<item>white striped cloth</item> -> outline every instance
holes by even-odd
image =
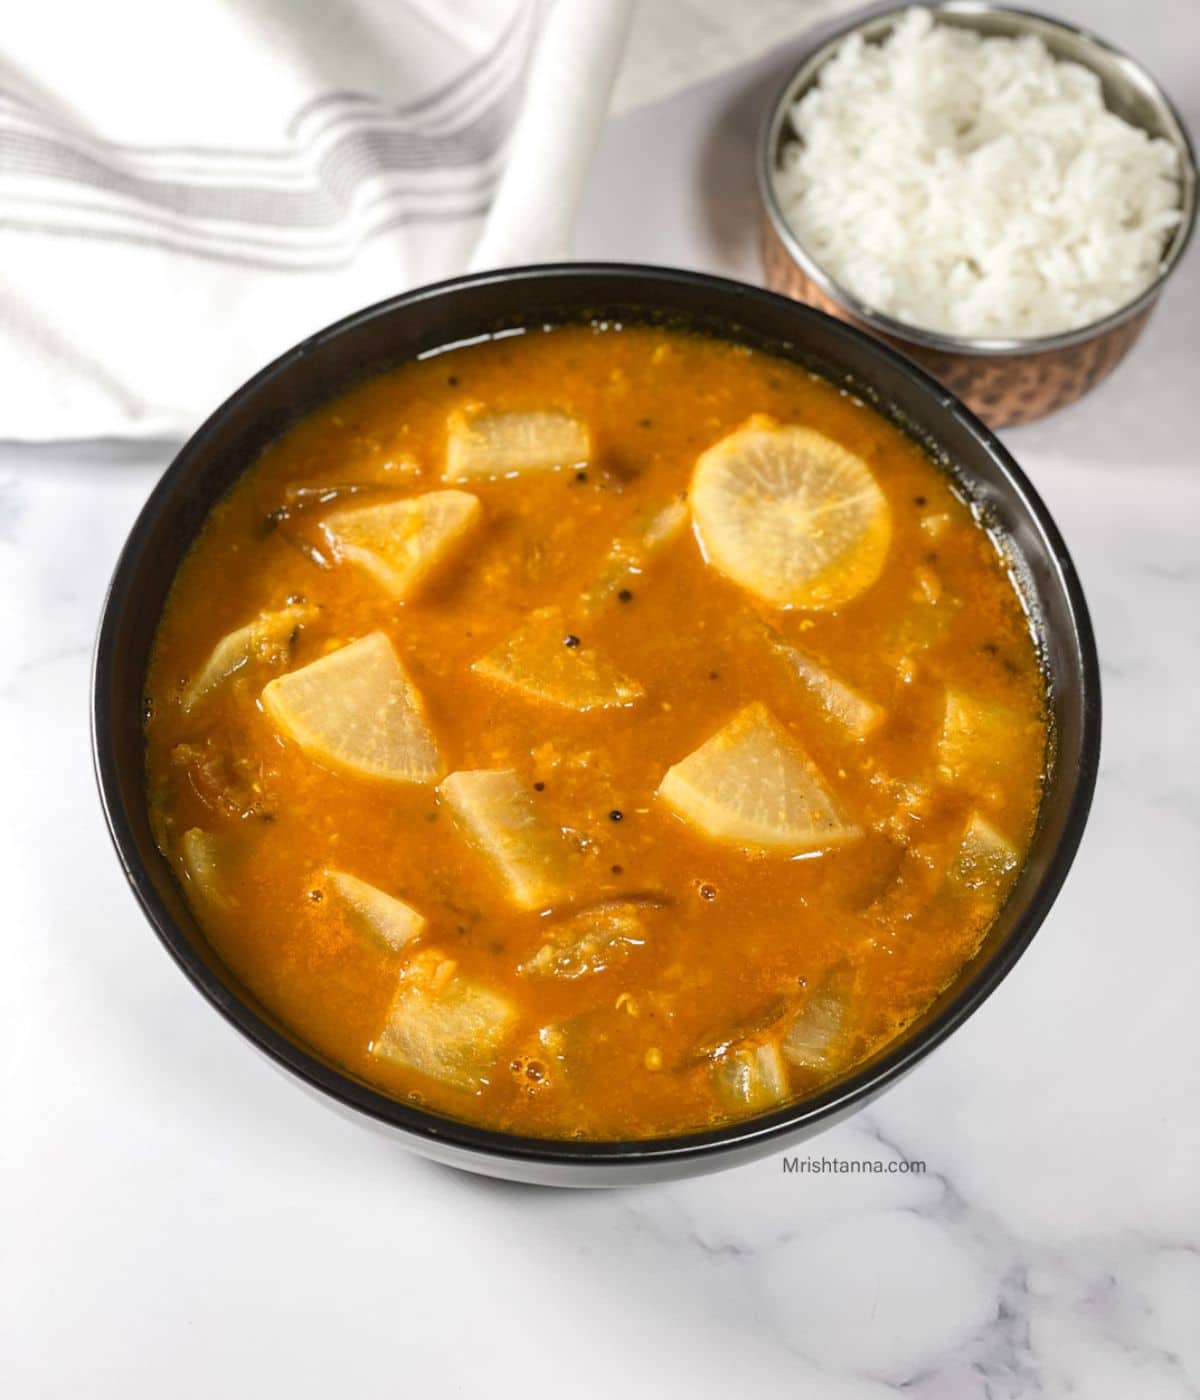
[[[315,329],[384,296],[464,269],[566,256],[574,207],[621,58],[632,0],[177,0],[106,0],[101,4],[42,0],[15,8],[0,36],[0,437],[24,439],[183,435],[256,368]],[[637,105],[753,55],[838,6],[833,0],[642,0],[615,99],[619,108]]]

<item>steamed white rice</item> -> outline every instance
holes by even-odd
[[[850,36],[789,115],[796,139],[785,145],[775,179],[780,205],[797,238],[826,273],[868,306],[902,321],[936,331],[976,337],[1035,337],[1085,326],[1131,302],[1157,276],[1168,230],[1180,219],[1177,150],[1106,110],[1097,76],[1079,64],[1055,60],[1038,37],[995,38],[936,23],[928,10],[911,9],[881,45]]]

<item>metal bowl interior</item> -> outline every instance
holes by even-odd
[[[933,331],[874,310],[834,280],[806,249],[789,224],[776,192],[774,175],[784,146],[793,139],[789,125],[791,108],[817,82],[821,70],[851,34],[860,34],[869,42],[882,42],[908,7],[907,3],[846,26],[803,58],[770,107],[758,141],[757,172],[760,197],[774,231],[794,261],[813,282],[864,325],[894,339],[946,354],[1024,356],[1066,348],[1107,333],[1148,309],[1179,262],[1191,238],[1197,218],[1197,164],[1185,125],[1163,89],[1139,63],[1094,35],[1047,16],[970,0],[932,0],[925,7],[935,11],[938,22],[991,36],[1014,37],[1030,34],[1039,37],[1057,58],[1079,63],[1098,75],[1107,107],[1119,116],[1155,136],[1168,140],[1179,153],[1181,218],[1165,241],[1158,276],[1136,298],[1098,321],[1059,334],[1027,338],[969,337]]]
[[[566,265],[466,277],[380,303],[322,332],[287,353],[234,394],[186,444],[154,490],[129,536],[115,572],[98,636],[93,683],[93,745],[100,792],[116,850],[141,906],[170,954],[203,995],[260,1050],[331,1098],[393,1126],[414,1149],[456,1166],[513,1179],[569,1185],[603,1185],[687,1175],[731,1165],[818,1130],[883,1089],[938,1044],[991,993],[1041,925],[1072,862],[1087,817],[1098,763],[1100,698],[1096,648],[1080,584],[1059,532],[1033,489],[1000,443],[945,390],[907,360],[839,321],[771,293],[694,273],[616,265]],[[156,628],[173,576],[211,508],[268,443],[299,418],[349,385],[397,363],[502,330],[596,319],[666,325],[736,340],[797,361],[861,397],[922,443],[970,498],[1012,562],[1039,638],[1049,689],[1055,749],[1036,834],[1019,881],[974,961],[903,1037],[826,1089],[770,1115],[691,1135],[631,1142],[549,1141],[502,1134],[438,1116],[386,1096],[297,1039],[233,977],[208,946],[151,834],[144,794],[143,686]]]

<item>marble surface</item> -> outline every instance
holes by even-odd
[[[0,984],[0,1392],[13,1397],[312,1396],[786,1394],[833,1400],[998,1400],[1029,1395],[1178,1400],[1200,1394],[1200,918],[1200,726],[1200,467],[1195,407],[1200,378],[1200,258],[1193,252],[1134,355],[1095,396],[1056,417],[1005,436],[1059,519],[1082,574],[1098,630],[1107,707],[1104,758],[1094,814],[1075,868],[1043,931],[1011,977],[953,1040],[869,1110],[801,1150],[832,1157],[926,1161],[925,1175],[785,1175],[781,1158],[682,1184],[623,1192],[555,1193],[475,1179],[419,1161],[374,1127],[338,1116],[248,1050],[179,976],[136,912],[105,837],[90,771],[86,717],[89,655],[101,597],[122,539],[172,445],[0,448],[0,830],[5,958]],[[748,149],[758,110],[786,55],[611,123],[587,192],[578,252],[699,266],[756,278]],[[1200,9],[1194,0],[1056,5],[1145,58],[1200,128]]]

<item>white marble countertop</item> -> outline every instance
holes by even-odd
[[[1200,801],[1200,642],[1199,257],[1194,250],[1134,354],[1092,399],[1006,438],[1063,527],[1087,589],[1098,633],[1105,691],[1104,758],[1092,821],[1065,891],[1018,969],[952,1041],[868,1110],[800,1151],[828,1157],[924,1160],[925,1175],[785,1175],[780,1153],[753,1166],[673,1186],[576,1194],[505,1186],[426,1164],[371,1126],[339,1116],[251,1052],[185,983],[138,915],[110,851],[92,781],[87,732],[88,662],[101,596],[124,534],[172,447],[0,448],[0,733],[6,801],[0,807],[6,958],[0,989],[3,1130],[0,1136],[0,1392],[17,1397],[115,1397],[505,1395],[795,1394],[829,1400],[989,1400],[1028,1395],[1175,1400],[1200,1395]],[[758,111],[782,59],[778,56],[610,125],[587,192],[579,254],[678,263],[757,279],[748,148]],[[1054,6],[1130,48],[1161,76],[1200,130],[1200,9],[1195,0],[1075,0]]]

